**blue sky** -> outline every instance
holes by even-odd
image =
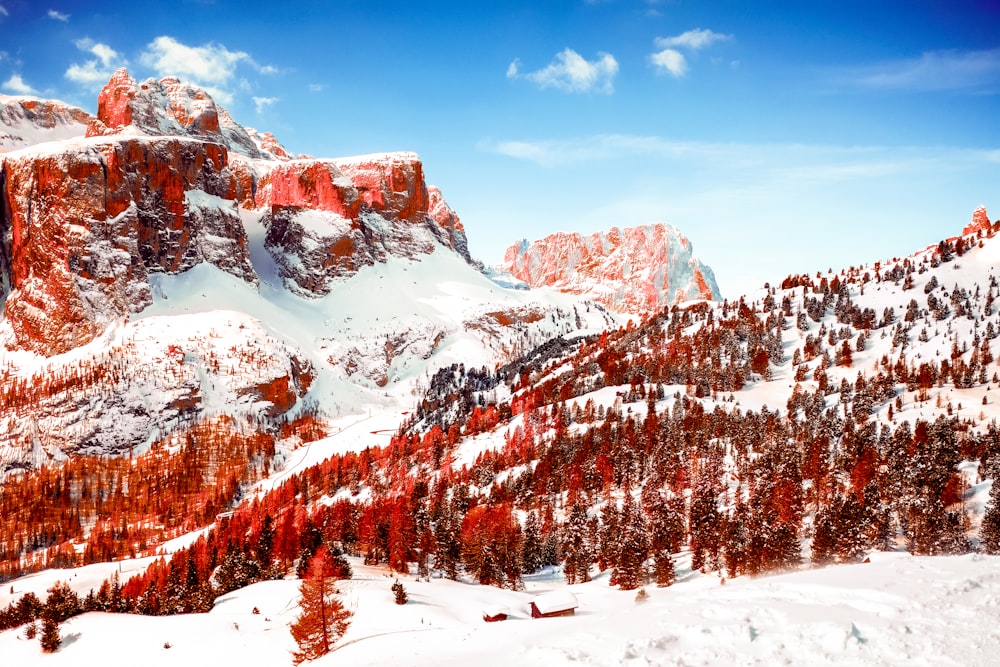
[[[473,255],[496,263],[509,243],[558,231],[592,231],[664,220],[678,226],[693,242],[697,256],[714,268],[725,297],[792,273],[842,267],[906,253],[957,232],[978,205],[986,205],[993,220],[1000,214],[1000,2],[862,1],[697,2],[682,0],[581,0],[558,2],[236,2],[185,0],[133,3],[0,0],[0,92],[56,97],[94,112],[97,93],[115,67],[126,65],[136,79],[173,74],[206,86],[241,124],[272,132],[292,151],[329,157],[395,150],[419,152],[429,181],[439,186],[465,223]]]

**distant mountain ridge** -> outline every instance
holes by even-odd
[[[506,251],[502,268],[531,287],[548,287],[594,299],[619,312],[649,313],[678,302],[695,299],[721,299],[713,271],[694,256],[691,243],[675,226],[663,222],[629,228],[614,228],[587,236],[579,233],[556,233],[530,243],[525,240],[511,246]]]

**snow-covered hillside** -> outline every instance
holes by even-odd
[[[667,589],[648,588],[646,602],[636,602],[636,592],[611,589],[605,577],[569,587],[581,605],[572,617],[532,619],[527,605],[535,596],[565,587],[556,573],[544,572],[527,579],[525,590],[517,592],[439,579],[427,582],[401,577],[410,599],[405,606],[394,605],[388,573],[353,560],[354,579],[340,584],[342,598],[354,612],[351,625],[332,653],[310,664],[319,666],[348,664],[360,666],[470,664],[494,666],[517,664],[527,667],[572,664],[605,665],[951,665],[969,667],[992,665],[1000,646],[995,627],[1000,560],[994,556],[915,557],[902,553],[873,553],[871,562],[722,582],[718,577],[681,571],[679,583]],[[293,643],[287,627],[297,614],[298,580],[261,582],[222,597],[211,613],[163,617],[92,613],[73,618],[62,626],[63,645],[55,654],[42,654],[37,640],[25,640],[23,628],[0,633],[0,653],[10,665],[41,665],[138,664],[171,667],[181,664],[238,664],[244,667],[290,665]],[[55,571],[11,583],[18,594],[32,589],[41,594],[60,577],[84,594],[94,581],[67,571]],[[483,623],[483,609],[503,607],[511,613],[505,622]],[[0,594],[0,607],[11,599],[7,585]]]

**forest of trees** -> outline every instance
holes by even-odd
[[[980,479],[1000,471],[1000,427],[940,404],[933,418],[892,421],[906,391],[910,402],[928,401],[930,389],[989,382],[996,282],[979,291],[950,290],[948,313],[981,318],[972,341],[955,340],[949,358],[916,359],[903,353],[941,305],[928,303],[902,315],[856,307],[848,287],[880,280],[905,281],[921,268],[906,261],[883,273],[859,272],[829,279],[792,276],[762,302],[672,308],[642,323],[577,341],[556,339],[516,362],[491,371],[454,365],[435,374],[419,407],[388,445],[337,455],[289,477],[271,491],[248,498],[198,540],[124,583],[112,579],[79,603],[79,608],[163,615],[206,610],[217,595],[264,579],[308,573],[317,552],[328,554],[341,578],[350,574],[344,554],[418,576],[469,577],[480,583],[519,589],[524,574],[560,564],[568,582],[586,581],[599,569],[621,589],[671,585],[678,575],[674,555],[688,548],[693,568],[731,578],[815,564],[858,561],[872,548],[902,548],[928,555],[968,552],[977,540],[984,551],[1000,552],[1000,510],[996,486],[979,535],[972,534],[965,502],[969,486],[959,462],[977,462]],[[165,537],[198,507],[206,524],[239,497],[239,489],[264,473],[277,435],[250,433],[207,455],[199,448],[212,438],[198,437],[154,465],[211,467],[218,477],[220,451],[241,451],[230,463],[232,485],[210,499],[205,489],[183,487],[169,494],[171,474],[157,470],[164,504],[128,511],[125,491],[150,480],[109,466],[91,474],[84,463],[37,472],[0,489],[0,515],[14,527],[0,532],[8,563],[21,563],[55,536],[74,535],[90,544],[95,533],[73,527],[89,520],[113,530],[152,518]],[[744,410],[728,396],[750,382],[765,380],[785,357],[783,338],[792,326],[807,334],[790,361],[796,382],[785,405]],[[891,337],[892,352],[864,370],[851,365],[871,335]],[[0,629],[39,617],[43,603],[25,597],[0,613]],[[458,465],[456,454],[464,438],[493,430],[497,447],[484,447],[472,465]],[[109,540],[93,559],[110,560],[134,553],[139,535]],[[613,405],[587,396],[602,387],[614,387]],[[31,493],[39,500],[25,515],[18,508]],[[123,514],[109,518],[100,498]]]

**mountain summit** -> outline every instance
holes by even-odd
[[[587,296],[619,312],[646,313],[680,301],[695,299],[719,300],[720,295],[713,272],[694,257],[691,242],[674,226],[662,222],[638,227],[620,229],[616,227],[587,236],[577,233],[555,233],[529,244],[526,240],[510,246],[505,253],[503,268],[531,287],[551,287],[564,292]]]

